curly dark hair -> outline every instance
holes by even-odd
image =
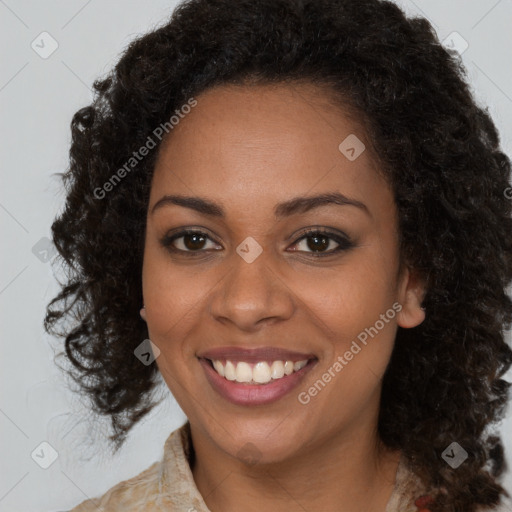
[[[493,425],[504,416],[509,384],[502,378],[512,363],[512,351],[503,338],[512,321],[512,301],[505,290],[512,279],[512,203],[506,194],[511,168],[510,160],[500,149],[499,135],[486,107],[478,106],[471,94],[460,57],[442,46],[428,21],[420,17],[409,18],[389,0],[188,0],[179,5],[165,24],[131,42],[112,71],[94,82],[94,101],[73,115],[69,168],[61,175],[67,194],[65,207],[52,224],[53,240],[67,273],[61,291],[48,305],[44,322],[47,332],[65,339],[65,356],[70,363],[68,371],[97,414],[110,415],[113,433],[109,438],[116,452],[133,426],[156,405],[149,396],[157,384],[157,364],[142,365],[132,352],[148,335],[146,323],[138,316],[142,301],[141,275],[147,206],[153,170],[160,144],[103,197],[97,194],[153,132],[189,99],[218,84],[310,83],[327,86],[363,122],[381,169],[391,186],[398,209],[401,259],[424,278],[427,290],[423,303],[427,313],[424,322],[413,329],[398,328],[394,350],[384,378],[378,432],[385,445],[402,451],[413,471],[431,488],[445,490],[437,495],[433,511],[477,511],[477,505],[495,505],[506,492],[497,480],[505,468],[503,447]],[[471,455],[456,471],[451,470],[439,455],[455,440]]]

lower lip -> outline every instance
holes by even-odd
[[[213,389],[226,399],[231,402],[238,405],[257,405],[268,404],[277,401],[297,387],[308,372],[312,369],[317,360],[310,360],[306,366],[299,370],[289,375],[266,384],[250,385],[228,380],[218,374],[206,359],[200,358],[199,361],[203,368],[207,378]]]

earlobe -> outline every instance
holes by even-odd
[[[421,324],[424,320],[426,316],[426,311],[421,305],[426,292],[423,281],[414,273],[407,269],[402,284],[400,296],[402,308],[397,317],[397,323],[400,327],[407,328],[415,327]]]
[[[409,294],[406,300],[397,316],[397,323],[400,327],[407,328],[415,327],[422,323],[426,316],[425,309],[421,307],[421,303],[415,294]]]
[[[140,314],[141,318],[145,321],[147,321],[145,307],[143,306],[140,310]]]

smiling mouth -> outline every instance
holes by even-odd
[[[224,360],[203,358],[215,371],[215,372],[226,380],[249,385],[263,385],[283,379],[292,374],[298,372],[307,365],[315,360],[315,358],[299,360],[299,361],[284,360],[262,361],[254,362]]]

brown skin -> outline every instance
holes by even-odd
[[[152,340],[162,351],[156,362],[168,386],[190,421],[196,462],[192,470],[198,488],[212,512],[250,511],[341,510],[345,512],[384,511],[393,487],[400,454],[387,451],[378,440],[377,423],[382,377],[389,361],[398,325],[407,329],[419,325],[425,317],[420,305],[425,288],[408,268],[399,268],[397,213],[390,188],[376,170],[363,129],[329,101],[324,90],[303,84],[271,86],[220,86],[199,95],[197,105],[164,140],[155,169],[149,203],[143,270],[144,317]],[[249,407],[234,405],[217,394],[209,384],[195,355],[210,348],[230,345],[242,347],[274,346],[316,355],[318,361],[297,389],[272,404]],[[397,301],[403,308],[306,406],[298,402],[298,393],[306,390],[346,352],[357,335],[377,321]],[[280,219],[274,218],[273,207],[293,197],[338,192],[365,203],[369,212],[353,206],[328,205]],[[151,213],[153,206],[166,194],[204,197],[224,207],[225,219],[205,215],[183,206],[165,205]],[[312,226],[344,233],[354,242],[354,247],[319,259],[312,252],[329,252],[339,245],[333,240],[321,247],[303,238],[303,229]],[[159,241],[168,233],[186,227],[201,229],[212,239],[199,244],[184,237],[174,241],[174,246],[189,253],[172,254]],[[337,147],[352,132],[368,147],[355,161],[349,161]],[[264,248],[262,254],[250,265],[236,253],[237,246],[250,235]],[[259,463],[252,465],[241,455],[249,442],[258,450]],[[189,256],[194,249],[201,254]]]

